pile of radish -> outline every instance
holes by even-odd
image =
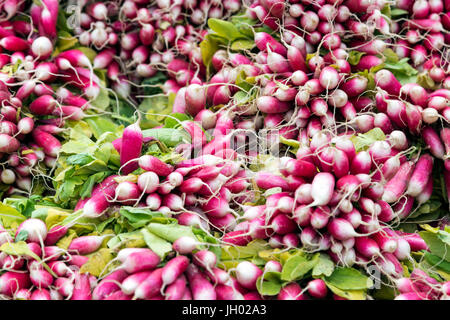
[[[450,2],[446,0],[398,0],[394,2],[354,0],[172,0],[80,1],[74,10],[72,1],[6,1],[0,3],[0,171],[0,298],[30,300],[282,300],[336,299],[361,300],[448,300],[450,296],[450,54]]]

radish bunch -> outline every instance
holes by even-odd
[[[241,2],[236,0],[218,1],[159,1],[152,3],[148,1],[133,1],[129,0],[120,4],[115,2],[105,4],[101,2],[87,1],[83,2],[80,24],[74,30],[81,44],[97,49],[99,53],[94,62],[94,68],[107,68],[107,75],[111,82],[111,87],[126,98],[137,89],[129,84],[130,80],[137,85],[145,79],[154,75],[160,70],[167,74],[170,79],[163,84],[163,89],[165,93],[177,91],[180,87],[204,77],[205,70],[198,45],[206,31],[203,27],[206,23],[208,18],[224,18],[238,11],[241,6]]]
[[[6,1],[2,7],[9,15],[23,10],[30,14],[31,18],[19,20],[13,19],[2,20],[0,28],[0,93],[2,104],[1,111],[1,134],[0,151],[2,155],[2,165],[1,182],[6,185],[11,185],[6,195],[25,193],[29,193],[38,180],[33,178],[47,176],[47,171],[55,167],[55,163],[61,148],[61,141],[68,121],[77,121],[86,117],[86,111],[92,107],[91,102],[100,94],[101,80],[93,71],[92,63],[83,49],[73,48],[64,51],[60,49],[56,27],[58,14],[60,10],[58,1],[48,0],[39,3],[27,4],[16,1]]]
[[[98,250],[105,236],[87,236],[74,239],[67,250],[54,245],[68,230],[57,226],[48,230],[44,222],[40,219],[30,218],[20,224],[13,236],[9,230],[1,229],[2,245],[10,244],[9,253],[1,252],[0,257],[2,273],[0,277],[0,294],[7,299],[44,300],[60,300],[64,299],[83,300],[90,298],[93,287],[96,282],[95,277],[88,274],[79,274],[80,267],[90,259],[85,255]],[[15,249],[14,244],[23,244],[27,250]],[[22,241],[24,233],[26,241]]]

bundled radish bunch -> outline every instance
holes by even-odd
[[[164,162],[153,155],[141,155],[143,148],[143,134],[137,123],[125,128],[122,137],[114,141],[114,145],[119,153],[122,166],[120,172],[129,176],[111,175],[93,188],[92,192],[89,198],[79,200],[74,210],[83,209],[83,216],[94,218],[103,215],[108,208],[123,205],[144,207],[151,210],[173,215],[177,218],[180,224],[187,225],[204,225],[203,218],[206,222],[206,227],[209,228],[208,220],[216,229],[223,230],[234,224],[237,213],[232,209],[234,200],[237,205],[252,197],[246,194],[249,183],[239,161],[234,161],[235,152],[231,150],[220,155],[205,154],[192,159],[183,160],[172,165]],[[191,121],[186,121],[183,125],[187,128],[195,124]],[[194,134],[194,141],[198,141],[198,135]]]
[[[217,259],[214,253],[206,249],[198,250],[196,242],[192,237],[180,237],[173,245],[174,250],[179,254],[167,260],[163,267],[160,263],[161,259],[148,248],[126,248],[119,251],[116,258],[123,263],[117,269],[102,279],[93,292],[93,299],[118,300],[129,300],[133,299],[144,300],[241,300],[245,298],[235,289],[236,281],[225,271],[216,267]]]
[[[397,280],[397,287],[400,293],[399,295],[395,297],[395,300],[447,300],[450,295],[449,286],[450,285],[449,281],[445,282],[439,282],[420,269],[414,269],[411,274],[409,278],[401,278]]]
[[[96,278],[87,274],[83,274],[79,272],[81,266],[90,259],[85,255],[98,249],[103,242],[104,236],[90,236],[80,237],[72,240],[67,250],[54,244],[68,231],[64,228],[56,227],[49,230],[41,219],[31,218],[21,223],[12,237],[10,231],[3,229],[0,234],[2,247],[1,258],[1,268],[3,272],[0,278],[0,292],[5,299],[48,300],[60,300],[64,299],[83,300],[91,294],[91,290],[96,282]]]
[[[94,62],[94,68],[108,68],[107,76],[112,82],[111,87],[124,97],[128,97],[136,88],[130,84],[134,83],[138,86],[142,80],[155,75],[159,70],[166,72],[170,79],[163,86],[165,92],[175,92],[181,87],[193,81],[200,81],[204,76],[205,70],[198,44],[206,32],[203,28],[207,21],[208,17],[221,18],[226,17],[240,9],[242,3],[236,0],[220,1],[159,1],[152,3],[148,1],[131,1],[107,3],[84,1],[80,18],[80,26],[74,29],[81,44],[98,49],[99,53]]]
[[[56,40],[56,18],[58,14],[58,1],[43,1],[40,6],[33,4],[30,9],[32,21],[22,20],[3,21],[0,34],[0,62],[1,72],[0,91],[2,104],[1,113],[1,147],[3,169],[1,175],[1,183],[14,186],[8,190],[8,194],[25,192],[29,192],[34,184],[32,177],[46,174],[46,168],[53,168],[61,146],[57,136],[61,134],[66,120],[79,120],[85,116],[84,112],[89,106],[89,100],[96,97],[100,90],[98,77],[93,74],[90,61],[82,51],[75,49],[62,52],[52,57]],[[4,3],[8,13],[14,1]],[[16,10],[24,7],[24,2]]]

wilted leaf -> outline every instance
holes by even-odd
[[[102,248],[90,256],[89,260],[83,265],[82,265],[80,269],[80,273],[89,273],[94,276],[98,277],[106,273],[106,268],[108,264],[113,258],[112,250],[107,248]]]

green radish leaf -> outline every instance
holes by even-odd
[[[95,184],[102,182],[105,178],[113,173],[112,171],[108,171],[104,172],[99,172],[90,176],[89,177],[85,182],[82,187],[80,191],[80,196],[82,200],[91,196],[92,190]]]
[[[152,137],[162,142],[168,147],[174,147],[181,143],[190,143],[191,139],[190,135],[184,130],[180,130],[171,128],[157,128],[153,129],[142,130],[144,138]]]
[[[168,224],[154,223],[150,223],[147,227],[148,230],[161,238],[171,242],[173,242],[179,238],[179,237],[186,236],[196,239],[195,235],[192,231],[191,227],[179,225],[174,223]]]
[[[376,141],[382,141],[386,140],[386,137],[383,131],[379,128],[375,128],[363,134],[359,134],[352,136],[350,140],[351,140],[354,145],[356,151],[359,152],[365,150],[366,150]]]
[[[328,255],[326,254],[321,253],[319,256],[319,260],[312,270],[312,276],[314,277],[318,277],[327,276],[325,277],[331,276],[335,268],[334,263]]]
[[[342,290],[364,290],[369,288],[373,286],[373,281],[368,277],[364,275],[359,271],[353,268],[349,268],[337,267],[330,276],[324,278],[325,282]]]
[[[429,231],[421,231],[419,233],[422,238],[426,243],[430,250],[431,254],[432,254],[441,258],[448,262],[450,262],[450,245],[442,241],[438,236],[438,235]]]
[[[409,12],[406,10],[405,10],[398,8],[392,8],[390,11],[391,17],[396,17],[408,14]]]
[[[386,4],[381,10],[381,14],[382,14],[390,19],[391,17],[391,8],[389,4]]]
[[[173,113],[171,114],[165,118],[164,125],[165,128],[175,128],[180,125],[180,122],[188,120],[193,120],[192,116],[182,113]]]
[[[376,300],[393,300],[396,296],[396,294],[395,289],[390,286],[386,285],[381,285],[380,289],[375,290],[372,295]]]
[[[445,243],[445,244],[450,245],[450,233],[443,230],[438,230],[437,235],[438,238]]]
[[[419,74],[417,77],[417,83],[426,89],[433,90],[435,90],[437,86],[433,79],[429,76],[428,72]]]
[[[71,243],[73,239],[77,237],[77,233],[74,230],[70,229],[66,235],[57,241],[56,246],[65,250],[67,250]]]
[[[163,93],[163,91],[161,87],[163,83],[167,80],[167,76],[163,73],[161,72],[157,72],[156,74],[149,78],[144,79],[141,84],[141,85],[144,89],[144,95],[148,96],[155,95]]]
[[[352,65],[357,65],[359,62],[362,56],[363,56],[367,53],[363,52],[357,51],[356,50],[352,50],[351,52],[350,50],[347,61]]]
[[[3,203],[16,209],[19,213],[28,218],[31,217],[32,212],[36,209],[35,208],[36,204],[42,202],[43,198],[41,196],[37,195],[32,195],[28,198],[20,196],[16,196],[9,198],[4,199]]]
[[[153,251],[163,260],[168,253],[172,251],[172,244],[164,239],[161,238],[152,233],[148,230],[148,229],[144,228],[140,230],[143,235],[144,240],[149,248]]]
[[[208,24],[209,28],[213,30],[216,34],[229,40],[229,41],[233,41],[234,40],[242,37],[242,35],[234,24],[228,21],[213,18],[209,18],[211,19],[208,19]]]
[[[107,247],[111,249],[121,248],[130,246],[131,247],[146,247],[147,245],[144,240],[143,235],[140,230],[136,230],[131,232],[125,233],[121,233],[114,237],[110,239],[107,243]]]
[[[108,90],[105,90],[107,89],[101,87],[100,90],[99,94],[94,100],[90,102],[91,105],[99,109],[104,110],[108,108],[110,104],[110,99]]]
[[[225,245],[227,246],[222,246],[221,251],[222,252],[221,257],[222,260],[229,260],[242,259],[251,258],[257,256],[260,251],[264,250],[269,248],[268,244],[266,241],[259,239],[252,241],[245,246],[233,246]]]
[[[335,294],[348,300],[366,300],[366,292],[363,290],[342,290],[332,284],[325,281],[328,288]]]
[[[72,48],[77,45],[78,41],[78,39],[70,34],[69,32],[62,30],[58,32],[58,39],[56,43],[56,47],[55,50],[59,53],[63,52]],[[52,56],[56,56],[54,52]]]
[[[444,272],[449,273],[450,273],[450,262],[443,260],[442,258],[432,254],[428,252],[426,252],[424,256],[425,260],[434,268],[435,267],[442,269]]]
[[[91,155],[84,153],[79,153],[81,154],[76,154],[68,157],[66,160],[68,164],[77,165],[83,165],[88,164],[88,163],[93,161],[94,159]]]
[[[86,121],[91,129],[95,138],[98,139],[101,135],[106,133],[109,132],[117,133],[120,129],[121,127],[114,123],[110,120],[106,118],[102,117],[90,117],[84,120],[85,121]]]
[[[281,279],[281,273],[279,272],[270,271],[263,274],[264,278],[261,277],[263,276],[258,277],[256,284],[257,290],[261,295],[266,296],[273,296],[277,295],[280,291],[282,287],[283,282]]]
[[[21,230],[15,237],[15,242],[26,241],[28,237],[28,232],[25,230]]]
[[[122,206],[119,211],[120,215],[127,219],[130,225],[135,229],[140,228],[146,225],[150,222],[157,217],[166,217],[162,213],[158,212],[153,212],[148,209],[131,207],[127,206]]]
[[[298,255],[293,256],[286,261],[283,267],[281,275],[281,279],[287,281],[292,281],[301,279],[301,278],[316,266],[319,261],[319,254],[317,254],[310,260],[304,256]]]
[[[234,41],[233,42],[231,45],[231,50],[236,51],[240,51],[249,50],[253,49],[256,45],[254,41],[254,40],[243,39],[239,39]]]
[[[385,62],[392,63],[396,63],[400,60],[398,56],[392,49],[388,48],[383,51],[382,56],[383,57],[385,58]]]
[[[0,218],[2,223],[1,223],[4,228],[12,228],[14,229],[18,227],[20,223],[21,223],[26,220],[26,217],[21,214],[14,208],[8,205],[6,205],[0,202]]]

